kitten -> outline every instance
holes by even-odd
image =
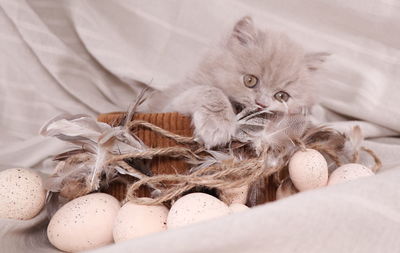
[[[169,112],[173,111],[192,116],[196,136],[208,147],[223,145],[230,141],[237,131],[235,112],[237,105],[243,109],[250,111],[267,109],[271,111],[294,114],[303,112],[311,107],[314,102],[313,79],[314,73],[325,60],[327,53],[318,53],[306,54],[303,49],[284,34],[272,31],[256,29],[250,17],[244,17],[236,23],[230,35],[222,41],[218,47],[210,49],[196,70],[184,80],[163,91],[155,92],[154,96],[146,106],[146,111]]]

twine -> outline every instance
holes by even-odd
[[[352,159],[352,163],[358,163],[360,159],[360,153],[361,152],[357,151],[353,154]]]
[[[370,155],[371,155],[374,160],[375,165],[371,169],[374,173],[378,172],[381,168],[382,167],[382,163],[381,161],[374,151],[370,149],[365,147],[361,147],[361,150],[366,152]]]
[[[159,175],[145,178],[134,183],[128,188],[126,201],[131,201],[138,204],[155,205],[171,200],[176,199],[184,193],[197,186],[222,189],[235,188],[251,184],[261,177],[266,177],[276,172],[273,168],[265,170],[263,160],[257,159],[250,159],[248,160],[235,162],[233,161],[226,161],[219,164],[202,169],[188,175],[177,174],[171,175]],[[160,195],[150,199],[137,198],[135,191],[143,185],[153,184],[156,185],[162,183],[166,183],[171,187],[162,189]]]
[[[370,155],[373,158],[374,162],[374,166],[371,168],[370,168],[374,173],[378,172],[381,168],[382,167],[382,163],[381,161],[374,151],[368,148],[363,146],[353,154],[352,161],[352,163],[358,163],[360,159],[360,151],[363,151]]]
[[[196,144],[195,138],[191,137],[187,137],[176,134],[173,133],[155,125],[143,120],[136,120],[126,124],[130,131],[131,130],[139,126],[147,128],[160,135],[164,137],[166,137],[176,141],[176,142],[184,144]]]
[[[154,157],[165,156],[170,157],[177,158],[181,157],[193,162],[198,161],[202,158],[189,149],[184,147],[172,146],[174,147],[156,148],[149,148],[143,151],[139,152],[134,152],[121,155],[113,155],[106,163],[106,164],[110,164],[116,162],[126,159],[151,159]]]
[[[265,150],[259,157],[242,160],[231,159],[222,161],[210,166],[198,170],[190,174],[169,174],[157,175],[149,177],[143,174],[139,180],[128,186],[126,197],[123,202],[131,201],[138,204],[149,205],[156,205],[176,199],[186,192],[198,186],[221,189],[237,188],[246,185],[252,184],[258,180],[271,176],[275,176],[288,165],[282,165],[265,169],[265,160],[268,154],[268,150]],[[174,147],[156,148],[150,148],[141,152],[137,152],[120,155],[113,155],[107,162],[107,164],[118,164],[129,171],[127,164],[123,161],[126,159],[150,159],[157,156],[178,157],[183,158],[189,163],[195,164],[200,162],[204,159],[196,154],[202,150],[194,151],[186,147],[172,146]],[[128,126],[130,130],[136,127],[145,127],[157,133],[162,136],[167,137],[179,143],[191,144],[195,144],[194,138],[181,136],[168,131],[145,121],[136,120],[129,123]],[[334,149],[325,144],[316,142],[306,144],[301,140],[295,140],[300,149],[310,148],[315,149],[326,154],[339,166],[342,164],[337,153]],[[157,194],[151,198],[139,198],[135,192],[144,184],[156,190]],[[376,154],[368,148],[362,147],[361,150],[366,152],[372,156],[375,162],[375,166],[371,169],[375,172],[379,170],[382,165],[380,160]],[[359,158],[359,153],[354,155]]]

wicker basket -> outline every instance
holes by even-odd
[[[135,114],[134,120],[143,120],[169,131],[182,136],[192,136],[193,132],[190,118],[189,118],[177,113],[155,113],[153,114]],[[177,159],[165,157],[156,157],[151,160],[150,169],[154,175],[162,174],[186,173],[189,167],[184,161]],[[159,135],[148,129],[144,128],[139,128],[134,134],[139,138],[149,147],[156,148],[167,147],[181,145],[170,139]],[[127,114],[120,112],[116,112],[114,113],[100,114],[97,120],[106,123],[112,126],[118,126],[125,118]],[[125,184],[119,183],[112,183],[106,192],[114,196],[120,200],[124,198],[126,193],[126,188]],[[143,188],[138,191],[139,196],[149,196],[149,190]]]
[[[155,113],[151,114],[137,114],[134,116],[134,120],[143,120],[179,135],[188,137],[193,135],[193,129],[191,125],[191,119],[178,113]],[[190,167],[182,160],[165,157],[156,157],[151,160],[150,169],[154,175],[165,174],[186,173]],[[181,145],[170,139],[159,135],[148,129],[144,128],[140,128],[135,132],[136,136],[142,140],[146,145],[153,148],[159,147],[168,147]],[[271,178],[265,180],[263,193],[257,200],[257,204],[261,204],[266,202],[275,200],[276,185],[268,182],[273,179]],[[118,126],[126,118],[126,113],[118,112],[99,115],[98,120],[113,126]],[[118,199],[121,200],[126,196],[126,185],[121,183],[114,183],[105,191]],[[137,194],[144,197],[150,195],[150,191],[145,188],[140,188]]]

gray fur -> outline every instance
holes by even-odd
[[[290,39],[284,34],[275,31],[261,30],[255,27],[250,17],[244,17],[236,23],[230,35],[222,40],[219,45],[209,50],[195,71],[184,80],[174,85],[166,91],[155,92],[152,99],[145,106],[146,111],[166,112],[175,111],[192,116],[193,123],[195,128],[195,135],[209,147],[226,144],[235,133],[237,127],[234,110],[231,103],[233,101],[244,105],[247,110],[253,110],[261,107],[256,103],[266,105],[269,110],[290,113],[298,113],[309,109],[314,103],[314,73],[325,59],[328,54],[324,53],[306,54],[303,48]],[[242,82],[244,74],[250,74],[259,78],[259,84],[253,88],[246,87]],[[279,91],[285,91],[291,96],[287,103],[278,102],[273,95]]]

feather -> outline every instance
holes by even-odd
[[[47,192],[45,205],[46,207],[47,216],[50,218],[56,213],[60,206],[59,199],[59,194],[58,192],[54,192],[48,191],[50,192]]]
[[[118,127],[114,127],[110,129],[107,129],[99,138],[98,144],[106,147],[109,152],[113,154],[120,154],[127,153],[135,151],[140,151],[144,150],[146,146],[141,140],[129,133],[129,132],[126,128]]]
[[[134,115],[137,110],[138,107],[150,96],[151,96],[151,93],[149,93],[150,88],[149,86],[143,89],[142,89],[138,96],[136,98],[134,103],[133,103],[129,106],[127,115],[125,119],[124,126],[126,127],[128,123],[132,121]]]
[[[283,192],[284,194],[284,196],[289,196],[295,194],[299,192],[295,187],[292,181],[288,176],[287,178],[283,180],[279,187],[282,194]],[[277,195],[276,197],[278,197]]]
[[[265,203],[267,200],[266,192],[267,188],[266,180],[265,178],[261,178],[251,185],[250,184],[247,200],[246,206],[247,205],[251,207],[252,207],[262,203]]]
[[[363,136],[361,128],[357,125],[353,126],[351,130],[344,133],[345,139],[345,141],[343,149],[342,154],[347,160],[347,162],[358,162],[360,149],[361,149],[361,145],[364,140],[364,136]]]
[[[98,140],[101,134],[106,130],[112,127],[102,122],[98,122],[94,119],[86,115],[78,114],[79,115],[62,114],[50,120],[41,127],[40,134],[44,136],[50,136],[55,137],[61,140],[69,142],[82,147],[91,152],[95,152]]]
[[[151,162],[151,160],[147,159],[124,159],[125,162],[133,168],[143,174],[147,176],[153,176],[153,173],[150,168]]]
[[[303,142],[307,145],[314,144],[318,144],[319,146],[323,146],[328,147],[332,150],[336,152],[339,152],[343,150],[345,142],[345,135],[329,127],[324,126],[321,126],[317,127],[312,127],[308,128],[304,135],[302,137]]]
[[[94,155],[89,153],[84,153],[71,156],[67,159],[59,162],[55,169],[55,173],[49,177],[44,180],[44,186],[46,190],[53,192],[59,192],[61,196],[62,196],[68,199],[72,199],[89,193],[94,190],[88,183],[88,178],[92,169],[88,167],[90,167],[94,160]]]
[[[93,118],[87,115],[79,114],[77,115],[63,114],[60,115],[55,117],[44,124],[40,130],[40,134],[46,136],[54,136],[60,139],[69,141],[71,137],[76,137],[78,138],[90,140],[96,143],[100,135],[104,130],[111,128],[107,123],[98,122]]]
[[[238,124],[241,125],[251,124],[251,119],[258,118],[262,118],[266,119],[267,118],[267,114],[273,115],[274,113],[267,109],[262,109],[264,110],[244,110],[237,114],[236,117]]]
[[[96,189],[96,191],[99,187],[101,175],[106,169],[108,165],[104,163],[107,161],[110,156],[108,152],[107,153],[107,149],[99,145],[97,149],[97,153],[94,165],[91,170],[90,181],[90,185],[92,189]]]
[[[41,128],[40,133],[45,136],[52,136],[64,141],[69,142],[80,147],[63,153],[56,156],[55,159],[60,161],[53,175],[45,180],[45,187],[52,192],[59,192],[59,195],[71,199],[84,195],[97,190],[103,185],[107,185],[118,173],[116,169],[119,166],[115,164],[111,165],[106,162],[114,155],[129,153],[140,152],[148,148],[135,136],[131,134],[126,122],[125,126],[112,127],[86,115],[80,114],[76,115],[62,114],[50,120]],[[130,108],[128,114],[128,118],[132,116],[137,107],[145,100],[144,95],[147,90],[143,90],[134,104]],[[131,164],[138,163],[131,161]]]
[[[353,150],[359,150],[364,139],[360,126],[357,125],[352,128],[352,131],[346,135],[347,134],[345,134],[350,143],[353,148]]]
[[[259,111],[260,110],[250,111],[245,109],[236,115],[237,131],[234,137],[234,139],[240,142],[250,142],[263,130],[265,125],[268,120],[268,118],[272,117],[273,113],[266,109]]]
[[[87,152],[86,150],[82,149],[72,149],[74,150],[67,151],[59,154],[55,156],[53,160],[57,161],[61,161],[65,160],[70,157],[74,155],[81,154]]]
[[[54,192],[48,191],[50,192],[47,192],[45,204],[45,208],[48,218],[50,218],[56,213],[59,208],[69,201],[69,199],[67,199],[61,196],[60,195],[58,192]]]
[[[211,150],[206,150],[204,151],[210,154],[210,156],[206,156],[203,160],[202,159],[198,165],[190,169],[190,173],[209,167],[213,165],[221,162],[226,160],[230,160],[234,158],[232,155],[217,151]]]
[[[135,178],[140,179],[144,178],[143,177],[143,174],[139,172],[132,170],[134,171],[129,171],[123,168],[124,167],[117,166],[116,169],[117,172],[122,175],[128,175]]]
[[[117,166],[116,169],[117,172],[122,175],[127,175],[135,178],[140,180],[146,177],[148,176],[143,174],[140,171],[136,170],[133,168],[128,170],[125,168],[121,166]],[[150,183],[146,184],[151,188],[153,189],[152,193],[151,193],[153,197],[154,197],[161,193],[161,190],[159,189],[154,185]]]
[[[310,124],[308,117],[301,114],[286,114],[284,115],[277,115],[275,119],[268,121],[264,128],[257,137],[253,141],[253,147],[259,155],[263,150],[267,150],[270,148],[284,152],[288,153],[297,147],[294,140],[300,139]]]

